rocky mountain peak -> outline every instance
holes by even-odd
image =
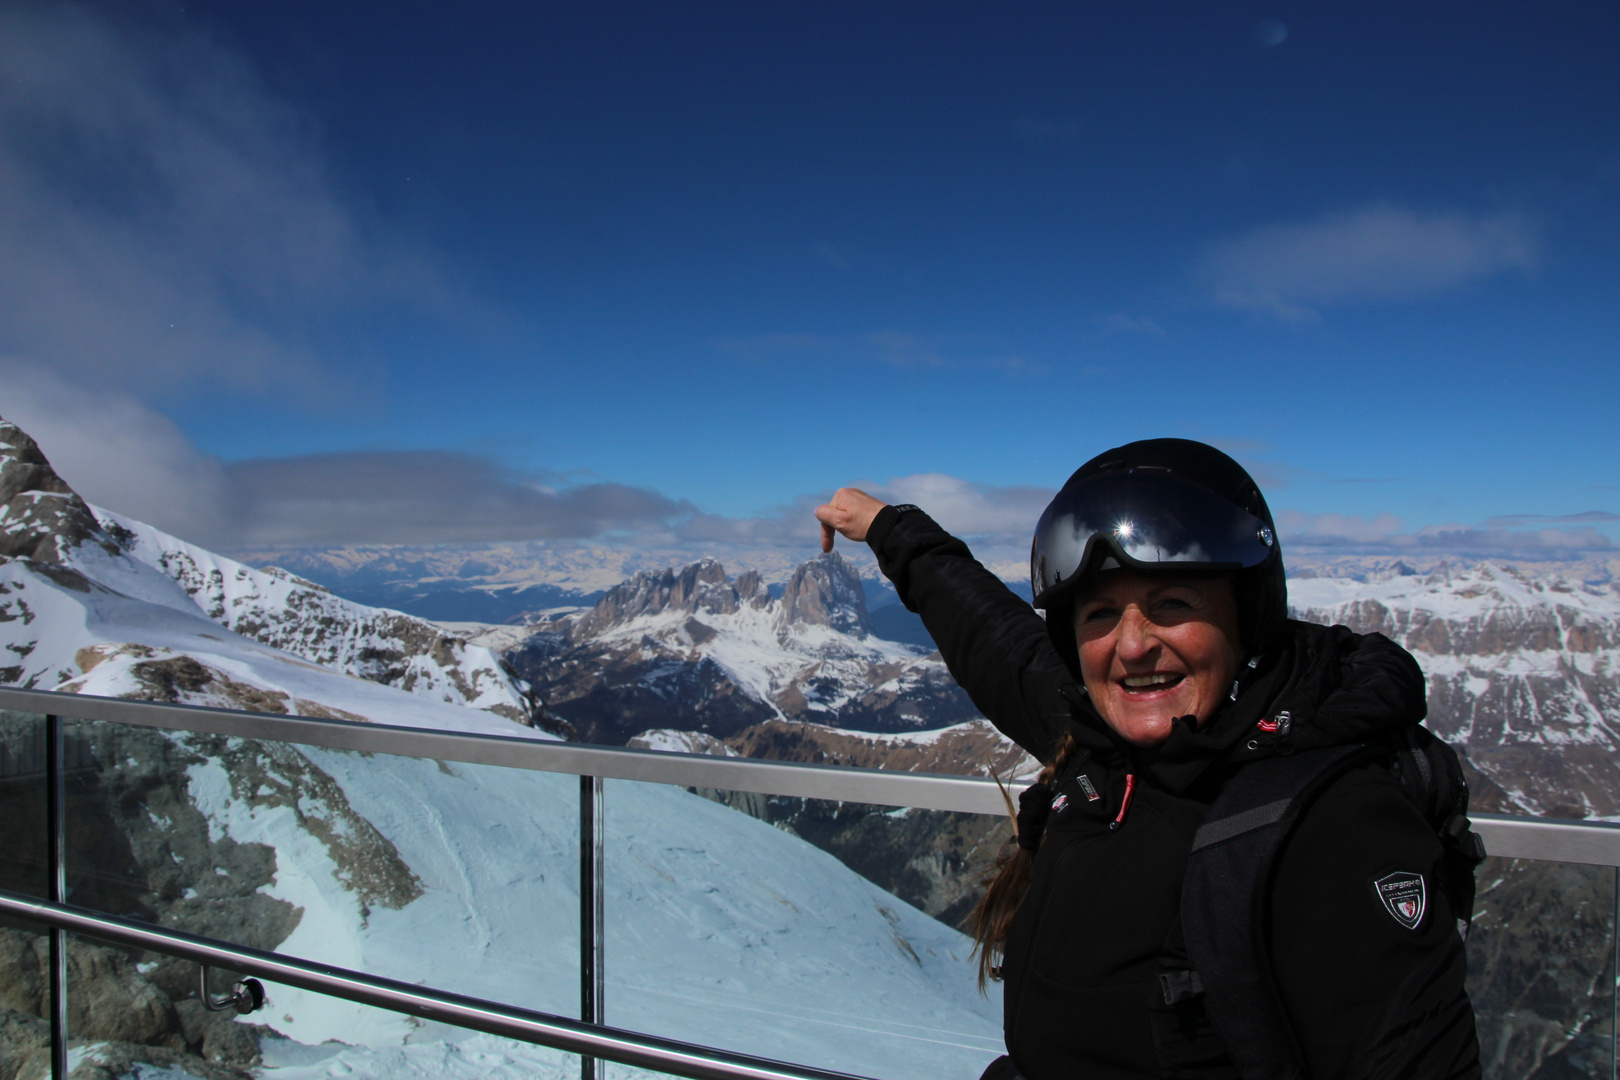
[[[96,542],[115,555],[119,548],[102,528],[84,500],[67,485],[54,470],[34,439],[15,425],[0,418],[0,558],[21,558],[59,567],[67,562],[72,550],[87,541]]]
[[[740,604],[757,609],[766,607],[771,600],[768,590],[759,571],[755,570],[747,570],[736,579],[735,587],[738,594]]]
[[[837,552],[822,555],[799,566],[789,580],[780,599],[779,625],[785,629],[796,624],[825,626],[856,638],[865,638],[871,633],[864,591],[854,567]]]
[[[644,571],[609,590],[575,626],[571,635],[574,640],[586,640],[613,626],[620,625],[643,615],[653,615],[668,611],[717,614],[737,612],[740,605],[739,589],[731,583],[722,564],[707,558],[678,570]],[[750,600],[762,591],[755,574]]]

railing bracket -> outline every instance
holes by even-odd
[[[264,1006],[266,998],[263,986],[259,980],[250,977],[233,983],[228,994],[216,996],[210,992],[208,984],[209,966],[199,964],[199,996],[205,1008],[212,1012],[234,1011],[242,1016],[251,1013]]]

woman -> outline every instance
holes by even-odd
[[[1032,591],[1043,619],[916,506],[890,506],[851,488],[817,510],[827,551],[836,533],[869,544],[907,607],[920,614],[954,676],[989,720],[1045,764],[1039,784],[1020,798],[1017,843],[974,915],[984,970],[1004,980],[1007,1053],[985,1075],[1036,1080],[1162,1077],[1478,1077],[1480,1069],[1461,938],[1472,901],[1472,862],[1444,844],[1403,783],[1400,760],[1429,779],[1430,768],[1397,748],[1427,746],[1423,677],[1410,655],[1383,637],[1289,621],[1282,563],[1269,510],[1251,477],[1226,454],[1194,441],[1166,439],[1133,443],[1097,456],[1077,471],[1041,517],[1032,549]],[[1450,831],[1467,839],[1465,787]]]

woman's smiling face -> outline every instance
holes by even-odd
[[[1096,576],[1073,610],[1082,676],[1092,702],[1108,725],[1129,743],[1148,748],[1168,739],[1175,718],[1191,714],[1202,726],[1229,692],[1241,662],[1237,607],[1230,579],[1154,576],[1117,569]]]

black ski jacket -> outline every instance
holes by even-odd
[[[1426,711],[1423,675],[1410,655],[1383,637],[1290,621],[1284,643],[1243,677],[1238,697],[1198,730],[1179,723],[1166,743],[1147,751],[1125,744],[1104,724],[1049,641],[1043,619],[923,512],[885,507],[869,529],[868,542],[905,605],[921,616],[951,672],[986,717],[1031,754],[1048,761],[1065,731],[1082,748],[1054,784],[1054,801],[1027,892],[1006,941],[1004,1028],[1011,1063],[1028,1080],[1106,1080],[1153,1077],[1238,1077],[1238,1073],[1197,996],[1166,1006],[1158,974],[1189,968],[1180,920],[1182,882],[1192,839],[1224,782],[1247,764],[1281,752],[1372,742],[1420,722]],[[1475,1078],[1481,1074],[1473,1013],[1464,991],[1465,957],[1456,917],[1442,892],[1441,842],[1383,765],[1370,761],[1346,771],[1311,803],[1280,855],[1263,912],[1271,973],[1310,1080]],[[1427,899],[1421,922],[1409,929],[1379,893],[1378,882],[1413,872],[1426,878]],[[1290,748],[1259,724],[1284,709],[1291,713]],[[1137,778],[1127,817],[1115,830],[1128,775]]]

